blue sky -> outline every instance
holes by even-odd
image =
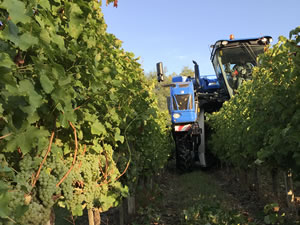
[[[146,74],[155,71],[156,63],[161,61],[167,69],[166,75],[174,72],[179,74],[185,65],[193,68],[192,60],[198,61],[201,75],[215,74],[210,59],[210,50],[209,46],[221,39],[228,39],[230,34],[234,34],[235,38],[245,38],[269,35],[274,39],[273,44],[277,42],[279,36],[282,35],[288,37],[290,30],[300,25],[300,0],[230,0],[226,1],[222,0],[212,0],[208,1],[200,0],[191,0],[187,1],[179,0],[119,0],[118,8],[113,8],[112,4],[106,7],[104,3],[102,8],[105,20],[108,26],[107,31],[116,35],[117,38],[123,41],[123,48],[127,51],[133,52],[136,57],[141,57],[140,62]]]

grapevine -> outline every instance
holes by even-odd
[[[255,165],[262,165],[270,169],[280,169],[284,171],[292,170],[295,174],[299,174],[300,170],[299,158],[300,154],[299,130],[300,108],[300,78],[299,80],[300,68],[299,66],[300,58],[299,38],[300,26],[290,32],[289,39],[281,36],[277,44],[270,48],[266,49],[265,53],[259,56],[258,61],[260,65],[254,69],[252,81],[248,81],[238,90],[238,94],[233,97],[230,101],[226,102],[220,111],[208,117],[214,129],[215,133],[212,138],[212,143],[214,143],[214,150],[222,160],[239,168],[246,169]]]
[[[101,9],[101,2],[90,0],[67,1],[59,0],[51,1],[29,0],[0,0],[0,20],[2,24],[0,32],[0,69],[1,73],[0,88],[0,202],[4,204],[0,211],[0,223],[33,224],[44,224],[48,221],[53,206],[66,207],[75,216],[80,216],[85,208],[89,209],[96,208],[101,212],[107,211],[110,207],[117,206],[123,197],[127,196],[130,191],[134,192],[136,182],[140,176],[152,175],[163,166],[169,155],[169,131],[166,127],[167,114],[158,110],[156,97],[153,92],[154,82],[146,79],[137,58],[133,54],[123,50],[120,41],[112,34],[106,32],[106,26]]]

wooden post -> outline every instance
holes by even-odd
[[[88,209],[88,215],[89,225],[95,225],[94,222],[94,216],[93,209]]]
[[[93,212],[94,214],[94,225],[100,225],[101,223],[101,219],[100,212],[98,208],[94,208]]]
[[[128,196],[127,203],[128,201],[128,212],[129,216],[131,216],[135,214],[135,197],[133,194],[132,196]]]
[[[118,225],[124,225],[124,221],[127,219],[125,218],[126,216],[124,213],[124,202],[125,202],[123,199],[122,203],[118,208],[119,216],[119,220],[117,222]]]

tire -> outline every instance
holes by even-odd
[[[176,146],[176,168],[181,172],[189,172],[193,169],[194,163],[194,158],[193,153],[189,147],[188,141],[187,143],[186,138],[184,138],[182,139],[177,141]]]

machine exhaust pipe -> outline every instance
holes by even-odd
[[[200,76],[199,67],[196,61],[193,61],[194,65],[195,78],[197,87],[196,89],[199,89],[201,87],[200,82]]]
[[[157,74],[157,78],[158,82],[160,82],[164,81],[163,66],[162,62],[160,62],[156,64]]]

